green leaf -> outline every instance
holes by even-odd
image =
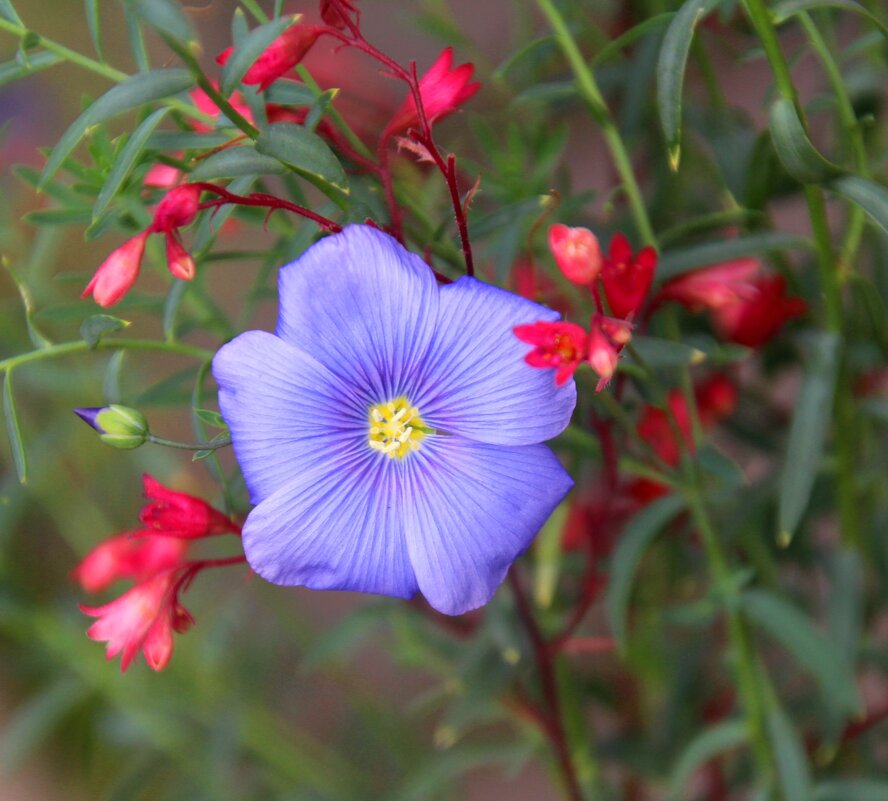
[[[22,20],[13,6],[10,0],[0,0],[0,17],[7,20],[7,21],[24,28],[25,26]]]
[[[146,73],[150,71],[150,65],[144,40],[144,38],[138,18],[130,3],[124,3],[123,8],[130,47],[133,57],[139,72]]]
[[[198,40],[191,25],[178,3],[173,0],[127,0],[138,16],[149,25],[159,31],[186,45]]]
[[[794,105],[789,99],[779,98],[772,105],[769,113],[770,133],[777,155],[788,173],[801,183],[810,184],[819,183],[842,172],[841,168],[829,161],[818,152],[811,142]]]
[[[100,26],[99,0],[84,0],[85,6],[85,12],[90,35],[95,51],[100,60],[104,61],[104,57],[101,39]]]
[[[635,576],[639,565],[646,549],[665,524],[669,522],[685,504],[678,495],[670,495],[656,501],[632,518],[619,540],[610,565],[610,577],[605,596],[605,607],[612,631],[622,653],[626,651],[628,608]]]
[[[50,180],[86,133],[89,128],[114,116],[186,90],[194,85],[194,77],[185,69],[160,69],[151,72],[134,75],[115,86],[89,106],[69,127],[51,153],[40,179],[41,189]]]
[[[121,384],[122,371],[127,351],[124,349],[119,349],[113,353],[108,362],[103,380],[103,397],[108,405],[113,404],[120,404],[122,399]]]
[[[811,801],[888,801],[888,781],[877,779],[861,779],[852,779],[827,781],[817,784],[814,788]]]
[[[149,139],[146,145],[148,149],[165,151],[172,150],[208,150],[229,143],[232,139],[232,133],[229,129],[209,132],[177,131],[168,130],[155,132]]]
[[[287,165],[326,194],[337,203],[342,203],[343,195],[348,195],[349,191],[347,178],[341,164],[323,139],[316,134],[299,125],[284,123],[276,123],[269,126],[261,132],[256,142],[256,150],[260,153],[270,156]]]
[[[793,15],[810,10],[820,8],[831,8],[850,11],[863,15],[879,28],[883,35],[888,36],[888,27],[862,4],[853,0],[785,0],[773,6],[771,13],[776,24],[780,24],[786,21]]]
[[[647,34],[664,26],[676,16],[676,12],[664,12],[649,18],[631,28],[609,43],[597,53],[590,63],[590,68],[595,69],[612,58],[622,50]]]
[[[718,755],[742,745],[748,738],[748,729],[745,721],[727,720],[705,729],[691,741],[681,754],[671,774],[669,784],[668,799],[686,799],[685,787],[693,774]]]
[[[44,335],[34,323],[34,319],[36,311],[34,302],[29,288],[7,258],[3,255],[0,259],[0,263],[10,276],[17,288],[24,308],[26,325],[30,340],[35,348],[44,348],[52,344],[49,338]]]
[[[631,341],[633,349],[638,352],[644,362],[656,368],[665,368],[699,364],[706,360],[706,352],[681,342],[648,336],[634,336]],[[630,353],[627,358],[633,358]]]
[[[116,160],[104,183],[93,208],[92,216],[94,222],[99,219],[124,184],[139,160],[154,130],[168,112],[169,108],[162,108],[155,111],[140,124],[127,141]]]
[[[4,380],[3,397],[3,411],[14,464],[20,483],[26,484],[28,473],[27,458],[20,424],[13,394],[12,375],[12,370],[7,370]]]
[[[258,153],[250,144],[222,150],[201,161],[195,169],[189,174],[192,181],[200,181],[256,175],[282,175],[288,172],[278,159]]]
[[[670,164],[673,170],[677,169],[680,157],[682,94],[687,61],[696,26],[705,15],[719,4],[720,0],[686,0],[671,21],[663,39],[657,63],[657,103],[661,124],[666,138]]]
[[[303,83],[289,80],[279,80],[270,86],[266,93],[269,102],[286,105],[301,106],[311,106],[319,94]]]
[[[658,283],[671,279],[690,270],[745,256],[761,255],[769,252],[813,247],[810,239],[796,235],[779,232],[768,232],[748,235],[732,239],[723,239],[665,252],[660,259],[656,270],[655,279]]]
[[[122,330],[132,324],[126,320],[106,314],[95,314],[84,320],[80,328],[80,336],[90,349],[95,349],[102,338],[106,334]]]
[[[564,550],[562,544],[565,523],[568,515],[569,503],[564,501],[557,507],[544,525],[534,542],[534,562],[533,595],[537,606],[548,609],[554,598],[560,572],[561,561]]]
[[[858,176],[845,176],[829,184],[827,188],[859,206],[884,233],[888,235],[888,189],[872,180]]]
[[[784,546],[789,544],[808,504],[820,464],[822,451],[830,426],[840,350],[840,339],[830,332],[818,332],[812,336],[809,356],[790,428],[786,457],[779,483],[778,518],[778,541]]]
[[[767,727],[777,768],[778,780],[784,801],[810,801],[812,793],[811,781],[808,762],[803,746],[792,724],[783,711],[775,703],[767,714]]]
[[[237,44],[223,68],[220,81],[222,93],[227,97],[240,83],[246,73],[258,58],[281,33],[297,21],[298,16],[279,19],[259,26],[251,31],[241,42]]]
[[[752,589],[741,594],[743,608],[748,618],[765,631],[786,649],[806,672],[810,674],[818,684],[824,702],[846,717],[859,709],[854,672],[844,653],[839,651],[831,638],[817,628],[805,614],[776,594],[766,590]]]
[[[64,60],[61,56],[48,52],[39,52],[29,57],[27,65],[15,60],[0,64],[0,86],[4,85],[55,65]]]
[[[228,427],[226,422],[218,412],[206,409],[194,409],[193,411],[194,415],[208,425],[221,429],[227,429]]]

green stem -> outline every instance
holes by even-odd
[[[90,58],[52,40],[46,38],[40,35],[40,46],[46,50],[55,54],[67,61],[87,70],[117,83],[130,77],[127,73],[103,63]],[[168,98],[160,102],[195,119],[208,123],[213,123],[213,118],[201,112],[191,104],[174,98]],[[25,36],[30,30],[0,18],[0,29],[19,37]]]
[[[191,451],[210,450],[216,450],[230,445],[231,441],[230,437],[220,441],[209,442],[187,443],[171,440],[149,433],[147,439],[150,443],[172,448]]]
[[[213,357],[215,352],[201,347],[186,344],[151,340],[117,339],[103,339],[91,348],[85,341],[62,343],[10,357],[0,361],[0,373],[25,364],[68,355],[87,352],[91,350],[126,349],[131,350],[153,350],[200,359],[205,361]]]
[[[581,53],[563,17],[551,0],[536,0],[538,6],[555,32],[557,40],[569,63],[578,83],[579,90],[593,117],[601,129],[628,198],[634,221],[644,243],[656,246],[656,237],[645,206],[642,194],[636,179],[628,152],[592,73]]]

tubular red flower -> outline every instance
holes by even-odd
[[[750,296],[722,306],[712,311],[714,326],[721,336],[731,342],[753,348],[761,347],[779,332],[785,322],[806,312],[807,306],[801,298],[786,296],[786,280],[781,276],[761,276],[752,283],[753,292]]]
[[[534,350],[525,355],[525,362],[530,366],[540,368],[556,368],[555,381],[557,386],[562,386],[571,378],[579,365],[586,360],[588,354],[589,338],[587,332],[580,326],[567,322],[538,322],[536,323],[516,326],[513,330],[516,337],[521,341],[534,346]]]
[[[323,26],[295,24],[285,30],[257,59],[244,76],[243,83],[249,85],[258,85],[257,91],[261,92],[274,82],[299,64],[316,41],[326,31]],[[225,65],[234,48],[228,48],[215,59],[221,65]]]
[[[474,64],[465,63],[452,70],[453,49],[449,47],[442,52],[429,70],[419,79],[419,88],[427,122],[431,125],[436,121],[455,111],[481,88],[481,84],[477,82],[470,83],[474,70]],[[393,135],[418,126],[419,118],[414,97],[412,92],[403,102],[384,131],[383,141]]]
[[[626,319],[634,316],[643,303],[650,288],[657,262],[657,252],[650,246],[645,247],[635,256],[627,239],[622,233],[616,233],[611,240],[608,257],[603,261],[601,277],[611,313],[616,317]]]
[[[155,532],[169,536],[190,539],[226,533],[238,533],[239,529],[232,520],[199,498],[166,487],[146,473],[143,477],[145,495],[151,501],[143,507],[140,514],[140,520],[147,527]]]
[[[139,536],[155,532],[119,533],[104,541],[90,551],[72,572],[71,577],[78,582],[85,591],[92,593],[100,592],[119,579],[128,578],[143,581],[163,572],[168,571],[181,564],[188,545],[185,540],[167,536]]]
[[[138,277],[147,237],[150,232],[146,230],[130,239],[111,253],[98,269],[89,283],[83,291],[81,297],[85,298],[91,294],[97,304],[103,307],[111,306],[120,300],[134,284]]]
[[[152,668],[159,670],[167,664],[172,650],[172,639],[171,634],[174,624],[183,625],[180,621],[182,613],[187,614],[179,605],[175,597],[175,587],[176,575],[174,571],[166,571],[136,585],[123,595],[107,604],[97,607],[80,606],[82,612],[98,619],[86,632],[90,639],[107,642],[106,657],[111,659],[121,652],[121,670],[126,671],[134,658],[144,648],[150,637],[150,645],[145,654]]]
[[[659,294],[659,298],[665,300],[673,300],[694,311],[706,309],[715,310],[740,302],[752,300],[757,293],[755,283],[761,270],[760,261],[747,257],[732,260],[691,271],[665,283]]]
[[[562,224],[554,224],[549,228],[548,241],[550,249],[557,264],[563,275],[571,282],[583,285],[593,283],[601,271],[603,258],[597,237],[588,228],[578,227],[572,228]]]

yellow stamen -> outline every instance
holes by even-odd
[[[374,405],[369,411],[369,421],[368,440],[370,447],[392,458],[403,458],[412,451],[419,449],[422,439],[426,436],[424,423],[417,408],[409,403],[406,398],[400,397],[391,401]]]

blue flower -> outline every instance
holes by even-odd
[[[408,598],[420,591],[438,611],[456,615],[485,604],[555,507],[573,486],[570,478],[550,449],[540,443],[563,431],[577,400],[573,381],[557,388],[549,371],[536,370],[523,362],[525,347],[511,332],[517,324],[558,319],[558,313],[469,277],[439,287],[427,265],[387,235],[367,226],[353,226],[320,241],[279,273],[280,310],[276,332],[247,331],[220,349],[213,362],[221,411],[230,428],[234,449],[254,505],[243,528],[244,549],[252,568],[271,583],[374,593]]]

